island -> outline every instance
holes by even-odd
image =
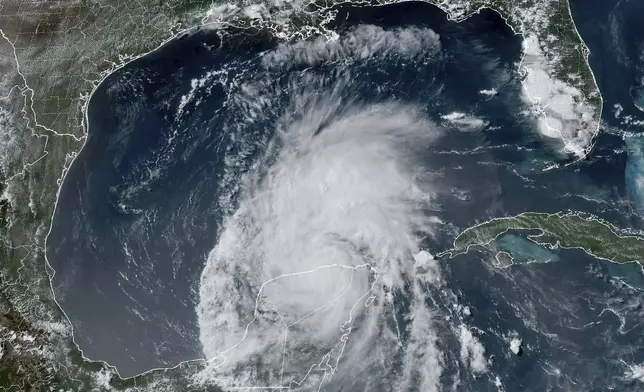
[[[515,216],[496,218],[466,229],[455,238],[452,248],[440,253],[439,256],[452,258],[460,254],[465,254],[472,248],[486,246],[509,231],[536,231],[526,237],[536,243],[550,248],[579,249],[596,258],[615,263],[638,263],[641,267],[644,262],[644,237],[637,235],[622,235],[611,225],[594,217],[576,212],[558,213],[552,213],[527,212]]]
[[[301,35],[322,29],[328,10],[335,4],[330,0],[310,13],[312,2],[281,2],[263,10],[259,1],[236,1],[226,2],[207,0],[60,2],[5,0],[0,6],[0,117],[3,133],[0,143],[0,362],[0,389],[11,391],[69,390],[74,391],[143,390],[156,391],[187,390],[191,376],[202,367],[200,363],[184,363],[172,369],[159,369],[124,381],[109,364],[86,360],[72,339],[72,329],[52,294],[49,279],[54,272],[47,264],[44,246],[62,179],[87,137],[86,105],[97,85],[115,70],[196,26],[226,21],[232,24],[270,26],[285,34]],[[541,134],[561,141],[565,152],[580,158],[587,154],[598,129],[602,105],[602,99],[588,63],[588,50],[577,32],[567,0],[426,0],[446,11],[451,19],[461,21],[485,7],[499,12],[516,33],[523,35],[525,56],[518,70],[524,75],[525,101],[532,103]],[[541,215],[531,213],[521,218],[501,219],[469,229],[458,238],[455,248],[464,252],[472,245],[514,226],[545,230],[539,241],[550,241],[561,246],[581,246],[598,256],[623,262],[640,261],[634,256],[643,249],[638,238],[618,235],[607,225],[571,215]],[[571,227],[580,222],[594,234],[573,236],[556,229],[562,222]],[[597,242],[599,238],[619,247],[614,250]],[[394,0],[381,0],[374,3],[387,4]]]

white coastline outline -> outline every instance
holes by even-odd
[[[56,298],[52,281],[57,271],[49,263],[47,255],[47,242],[53,226],[53,222],[57,209],[61,190],[68,171],[86,146],[89,135],[88,107],[94,93],[106,79],[120,69],[141,58],[158,50],[170,42],[183,35],[208,26],[227,26],[245,29],[252,28],[257,28],[257,26],[240,27],[232,23],[219,20],[206,22],[208,16],[203,16],[201,22],[179,30],[164,40],[152,50],[135,55],[119,55],[119,59],[124,61],[115,65],[115,67],[100,73],[99,78],[90,92],[80,97],[85,100],[82,108],[83,118],[81,125],[85,133],[78,139],[73,135],[69,135],[78,140],[83,140],[82,146],[76,151],[69,152],[67,156],[74,155],[70,162],[63,166],[61,175],[57,181],[58,186],[49,227],[44,239],[43,256],[45,260],[44,268],[49,281],[51,295],[54,302],[68,323],[70,329],[72,343],[76,348],[84,361],[99,363],[114,372],[121,380],[137,378],[154,372],[174,370],[187,364],[207,364],[209,360],[202,358],[182,361],[173,366],[153,368],[127,378],[123,378],[116,367],[103,360],[96,360],[86,357],[75,339],[73,324]],[[592,77],[601,102],[597,127],[587,153],[591,151],[594,146],[596,137],[599,132],[603,107],[603,97],[597,83],[596,78],[589,63],[588,58],[590,51],[578,31],[575,22],[572,17],[569,0],[567,0],[568,9],[574,29],[580,41],[584,46],[584,59]],[[432,2],[438,0],[420,0],[438,8],[446,14],[448,20],[459,23],[468,19],[482,10],[487,9],[497,13],[516,35],[521,35],[524,40],[524,33],[518,33],[503,14],[490,5],[484,5],[460,18],[455,18],[449,10],[439,4]],[[586,157],[586,155],[564,165],[568,166]],[[375,7],[385,7],[393,3],[373,5]],[[560,167],[556,164],[543,170],[544,171]],[[450,250],[438,253],[436,257],[440,257]],[[67,136],[67,134],[53,133],[58,136]],[[169,27],[174,28],[177,24]],[[16,58],[17,67],[19,65]],[[48,267],[52,272],[48,272]]]
[[[373,292],[375,286],[379,281],[379,276],[377,268],[368,263],[352,266],[335,263],[334,264],[322,265],[309,270],[298,272],[283,274],[270,279],[265,282],[261,285],[255,300],[254,316],[252,320],[246,324],[244,335],[239,341],[230,347],[224,350],[214,357],[205,361],[209,364],[218,360],[222,361],[215,366],[215,369],[227,362],[227,358],[224,354],[232,350],[240,344],[246,339],[250,326],[255,322],[261,296],[264,286],[282,278],[313,273],[324,268],[342,268],[352,270],[351,280],[349,284],[342,294],[328,301],[323,305],[308,313],[291,324],[286,323],[274,304],[271,303],[275,308],[282,322],[285,326],[288,334],[288,328],[294,325],[330,304],[340,298],[346,293],[353,282],[353,273],[357,270],[369,269],[375,276],[374,280],[368,290],[362,295],[358,299],[353,305],[349,313],[349,319],[344,322],[339,328],[343,333],[340,338],[340,343],[334,345],[332,351],[342,344],[342,348],[336,362],[335,367],[329,365],[329,370],[332,376],[337,369],[348,337],[351,332],[351,327],[347,325],[353,320],[353,311],[369,294]],[[326,360],[327,364],[331,351],[322,356],[320,362],[311,366],[303,378],[298,381],[291,381],[289,387],[281,386],[275,386],[261,387],[249,386],[227,387],[227,389],[292,389],[291,383],[299,386],[306,380],[315,367],[320,368],[322,363]],[[285,338],[283,349],[282,364],[282,370],[280,374],[280,380],[283,380],[283,370],[287,339]],[[323,382],[327,379],[327,371],[325,371],[321,381],[319,391]]]
[[[570,0],[566,0],[568,13],[578,39],[582,45],[582,50],[585,63],[588,68],[593,79],[593,83],[600,99],[599,111],[597,114],[597,123],[596,128],[591,137],[591,141],[590,145],[584,148],[584,155],[563,164],[563,168],[569,166],[585,159],[592,151],[596,143],[596,139],[601,127],[601,119],[603,115],[603,110],[604,100],[598,85],[595,74],[590,66],[589,60],[590,50],[581,36],[578,30],[571,11]],[[499,15],[516,36],[520,36],[523,43],[527,35],[523,32],[518,32],[501,12],[489,5],[483,5],[471,13],[461,18],[453,18],[448,10],[436,4],[436,6],[448,14],[448,19],[459,23],[480,12],[485,9],[491,10]],[[522,51],[522,55],[516,71],[523,77],[522,69],[526,69],[523,64],[525,59],[526,53]],[[549,171],[561,167],[561,163],[554,163],[542,169],[542,171]],[[547,124],[548,118],[542,107],[539,106],[539,115],[544,117]],[[535,106],[538,102],[527,94],[529,98]],[[521,80],[521,84],[526,92],[525,85],[525,80]],[[566,142],[566,140],[562,135],[561,140]],[[561,131],[557,131],[561,136]]]
[[[506,233],[511,230],[523,231],[536,230],[540,233],[525,235],[526,239],[538,245],[552,250],[559,249],[578,249],[595,258],[616,264],[631,264],[638,263],[644,276],[644,258],[620,262],[595,255],[595,254],[581,246],[563,246],[558,239],[556,243],[544,242],[539,242],[537,239],[547,233],[541,227],[523,227],[513,226],[505,229],[486,242],[482,242],[478,241],[467,245],[465,248],[457,246],[456,241],[465,233],[498,220],[505,220],[521,218],[527,214],[534,214],[543,215],[548,217],[555,216],[562,218],[569,217],[577,217],[583,220],[590,221],[594,221],[607,228],[616,236],[620,238],[632,238],[644,242],[643,236],[630,234],[624,235],[620,234],[618,229],[612,224],[597,217],[589,214],[576,211],[571,211],[567,212],[548,213],[530,212],[526,212],[512,216],[499,217],[490,219],[467,228],[457,235],[453,242],[452,248],[440,252],[435,256],[439,258],[448,255],[448,259],[469,253],[470,248],[483,247],[487,246]]]
[[[47,255],[47,242],[53,226],[54,217],[56,213],[60,196],[60,193],[69,170],[85,147],[89,138],[89,128],[88,109],[92,96],[106,79],[120,69],[137,60],[160,49],[167,44],[181,36],[192,32],[196,32],[201,28],[212,25],[223,26],[235,26],[229,22],[216,21],[213,22],[201,23],[180,30],[166,39],[153,49],[135,56],[119,55],[119,59],[125,59],[125,61],[106,71],[101,72],[100,77],[96,82],[91,91],[86,95],[82,110],[83,114],[83,120],[81,125],[84,131],[82,146],[76,151],[70,154],[75,154],[72,160],[63,168],[61,176],[57,181],[59,185],[56,193],[56,197],[48,231],[44,239],[44,245],[43,254],[45,261],[44,268],[49,280],[50,290],[53,300],[64,317],[67,321],[70,328],[72,343],[76,348],[84,361],[101,363],[103,367],[111,370],[122,380],[137,378],[154,372],[174,370],[187,364],[202,364],[207,363],[207,359],[203,358],[181,361],[174,366],[153,368],[129,377],[124,378],[120,374],[117,368],[106,361],[92,359],[85,356],[83,351],[77,343],[75,338],[73,325],[69,317],[57,299],[54,291],[52,282],[56,272],[49,262]],[[48,268],[52,271],[50,274]]]

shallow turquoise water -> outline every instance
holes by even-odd
[[[634,100],[634,102],[639,108],[644,110],[644,86],[643,88],[639,90]]]
[[[629,152],[627,162],[625,169],[625,179],[628,193],[636,209],[640,212],[644,211],[644,137],[637,135],[627,135],[624,137]]]
[[[497,245],[503,250],[511,254],[515,263],[543,263],[559,261],[559,257],[554,253],[548,250],[544,247],[538,245],[520,236],[513,234],[505,234],[496,241]]]

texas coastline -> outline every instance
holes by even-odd
[[[199,26],[176,34],[154,50],[136,57],[114,69],[101,80],[90,94],[84,109],[85,117],[85,124],[87,131],[87,136],[81,149],[63,175],[58,193],[54,216],[58,213],[62,203],[66,200],[63,185],[73,180],[74,172],[78,171],[79,159],[85,152],[88,145],[95,139],[99,138],[101,134],[95,134],[97,126],[91,125],[95,120],[92,111],[100,112],[103,104],[97,97],[102,89],[109,89],[112,80],[132,69],[136,69],[141,62],[146,62],[148,57],[153,57],[175,49],[181,50],[182,42],[189,42],[194,34],[199,32],[204,26]],[[149,371],[168,368],[187,361],[200,361],[199,357],[200,353],[198,346],[193,346],[186,352],[181,353],[178,357],[161,366],[152,362],[144,365],[140,368],[130,372],[122,370],[122,375],[129,376]],[[64,280],[64,262],[47,259],[48,264],[55,271],[59,271],[56,279]],[[86,347],[83,353],[91,358],[101,360],[103,359],[102,350],[95,350]],[[85,345],[90,343],[81,338],[79,343],[78,326],[73,337],[77,345],[82,349]],[[446,14],[437,7],[432,7],[438,18],[446,18]],[[49,251],[51,239],[50,235],[54,226],[54,218],[47,239],[47,248]],[[54,273],[50,278],[52,285],[52,292],[56,295],[54,287]],[[194,314],[190,314],[191,310],[185,310],[184,317],[194,317]],[[194,278],[195,274],[200,268],[196,267],[192,272]],[[204,247],[210,248],[213,244],[204,244]],[[65,306],[59,305],[63,311]],[[109,364],[115,360],[108,360]],[[61,256],[61,260],[66,258]],[[67,313],[65,316],[69,319]],[[110,349],[106,347],[103,350]]]

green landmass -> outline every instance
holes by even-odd
[[[87,134],[84,112],[91,93],[104,77],[128,61],[152,50],[185,28],[209,21],[207,11],[223,2],[216,0],[142,0],[130,1],[108,0],[79,1],[59,0],[1,0],[0,8],[0,391],[98,391],[117,390],[140,391],[198,391],[215,389],[191,385],[191,377],[204,366],[199,362],[183,364],[173,369],[153,371],[124,381],[108,364],[86,360],[72,340],[71,327],[53,298],[49,281],[52,270],[46,264],[44,248],[58,192],[64,173],[82,146]],[[601,99],[586,60],[587,49],[577,34],[566,0],[481,0],[465,1],[427,0],[446,10],[452,19],[463,20],[483,7],[496,9],[518,33],[534,32],[545,41],[551,33],[561,38],[550,44],[556,74],[578,87],[594,105],[601,107]],[[291,27],[279,23],[265,22],[276,29],[312,32],[325,16],[325,10],[340,1],[317,2],[317,7],[308,7],[308,2],[288,2],[268,8],[271,14],[288,14]],[[231,1],[240,11],[252,1]],[[241,24],[264,24],[261,20],[250,21],[238,19]],[[383,0],[369,4],[386,4],[394,1]],[[570,79],[569,74],[582,77]]]
[[[537,233],[527,235],[528,239],[538,244],[553,248],[578,248],[594,257],[617,263],[638,263],[644,266],[644,237],[619,234],[617,230],[609,224],[601,221],[594,217],[572,212],[552,214],[533,212],[527,212],[516,216],[493,219],[467,229],[457,236],[452,249],[442,252],[441,256],[449,254],[450,257],[466,253],[472,248],[485,246],[510,230],[517,231],[537,231]]]
[[[572,17],[568,0],[475,0],[470,2],[464,2],[468,4],[462,12],[453,14],[455,19],[462,20],[482,8],[489,8],[498,12],[515,31],[522,34],[536,34],[545,48],[546,56],[554,68],[553,72],[556,79],[566,82],[582,91],[586,99],[596,110],[597,116],[596,121],[599,121],[601,111],[602,99],[592,71],[588,63],[589,50],[579,35]],[[453,7],[454,2],[447,0],[440,0],[434,2],[445,9]]]

